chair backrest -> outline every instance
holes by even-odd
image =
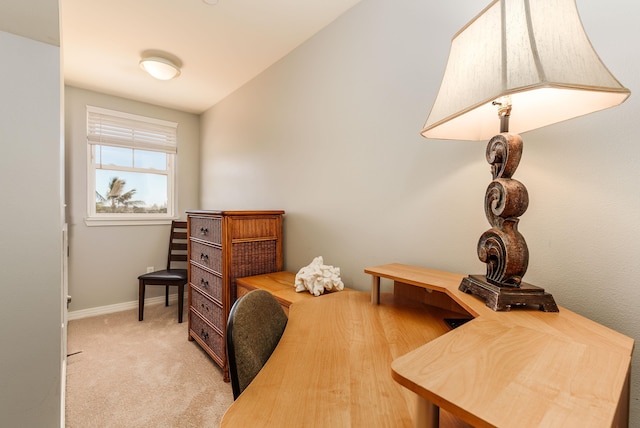
[[[172,221],[170,235],[170,241],[167,262],[167,270],[175,268],[173,262],[188,262],[187,246],[188,244],[187,227],[187,221]]]
[[[250,383],[258,373],[267,361],[280,340],[287,323],[287,316],[277,300],[267,291],[258,289],[251,291],[237,300],[232,307],[227,323],[226,340],[230,379],[235,400]]]

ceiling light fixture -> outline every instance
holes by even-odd
[[[159,80],[170,80],[180,75],[180,67],[173,62],[165,58],[157,56],[143,58],[140,62],[140,67],[153,77]]]

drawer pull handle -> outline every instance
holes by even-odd
[[[203,329],[201,329],[200,335],[202,339],[207,340],[208,340],[209,336],[208,332],[207,332]]]
[[[201,253],[200,256],[200,261],[203,262],[208,262],[209,258],[207,254]]]
[[[205,288],[209,286],[209,282],[203,278],[202,277],[200,282],[201,286],[205,287]]]
[[[208,233],[208,228],[204,227],[201,227],[199,232],[200,232],[201,235],[207,235]]]

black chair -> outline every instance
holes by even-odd
[[[187,221],[172,221],[171,227],[169,248],[166,269],[144,274],[139,276],[139,321],[143,321],[144,309],[145,289],[147,285],[158,285],[165,286],[165,306],[169,306],[169,286],[178,286],[178,321],[182,324],[183,314],[184,286],[188,281],[187,268],[175,268],[175,263],[182,262],[187,262]]]
[[[234,401],[252,381],[267,361],[280,340],[288,320],[287,316],[277,300],[268,291],[257,289],[250,292],[237,300],[232,307],[228,318],[226,336],[226,346],[229,368],[229,374],[232,386]]]

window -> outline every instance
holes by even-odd
[[[176,197],[175,192],[175,159],[177,151],[177,123],[87,106],[88,178],[88,209],[87,224],[95,225],[152,223],[161,223],[174,218]]]

